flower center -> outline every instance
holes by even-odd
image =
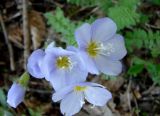
[[[82,92],[86,90],[88,88],[85,86],[75,86],[74,89],[75,92]]]
[[[71,62],[69,58],[70,57],[65,56],[62,56],[58,57],[56,61],[56,65],[58,68],[65,69],[70,67],[71,66]]]
[[[87,49],[86,49],[88,53],[91,57],[96,57],[99,51],[98,47],[99,49],[99,45],[95,42],[91,41],[88,45]]]
[[[113,47],[113,44],[109,43],[107,43],[104,47],[104,44],[102,43],[98,43],[91,41],[88,45],[86,49],[88,54],[90,55],[88,56],[92,56],[90,57],[95,58],[98,54],[101,55],[108,56],[112,54],[110,53],[113,53],[115,51]]]

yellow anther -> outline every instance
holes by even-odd
[[[74,89],[74,91],[78,92],[82,92],[86,90],[87,87],[85,86],[75,86]]]
[[[88,45],[87,49],[86,49],[88,53],[91,57],[96,57],[99,51],[98,47],[99,49],[99,47],[97,43],[96,42],[92,42],[92,40]]]
[[[64,68],[69,68],[71,66],[71,62],[69,58],[70,57],[65,56],[61,56],[57,58],[56,62],[56,66],[59,68],[66,69]]]

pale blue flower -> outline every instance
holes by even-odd
[[[86,63],[87,68],[88,72],[92,73],[93,74],[98,74],[101,72],[106,73],[104,74],[112,75],[114,76],[119,74],[122,70],[122,65],[120,61],[126,54],[127,52],[125,46],[123,37],[120,35],[116,34],[117,27],[115,23],[109,18],[101,18],[99,19],[98,19],[91,25],[87,23],[84,24],[75,31],[75,37],[78,44],[81,56]]]
[[[25,92],[25,88],[21,85],[17,83],[13,83],[13,84],[9,90],[8,93],[7,98],[7,102],[10,106],[15,108],[24,100]]]
[[[28,59],[27,68],[28,72],[34,77],[39,78],[43,78],[44,76],[46,80],[50,82],[55,90],[61,89],[61,88],[66,86],[67,85],[79,82],[82,82],[86,80],[88,73],[88,72],[85,67],[85,65],[83,61],[78,55],[75,50],[77,48],[67,48],[67,50],[63,49],[60,47],[54,47],[52,43],[48,45],[48,46],[44,51],[40,49],[36,50],[32,53]]]
[[[37,50],[36,50],[32,53],[28,59],[27,68],[28,71],[33,77],[38,78],[44,78],[44,75],[41,70],[42,60],[45,55],[45,52],[43,50],[39,49]]]
[[[47,51],[49,49],[54,47],[55,45],[54,41],[53,43],[52,41],[47,47],[45,50],[39,49],[36,50],[32,52],[33,53],[29,56],[27,64],[27,70],[33,77],[38,78],[44,78],[44,75],[42,71],[42,62],[45,55],[45,51]]]
[[[45,76],[46,80],[50,81],[53,87],[56,91],[70,84],[76,83],[78,82],[82,82],[86,80],[88,73],[85,67],[83,60],[81,60],[77,54],[76,54],[74,50],[66,50],[59,47],[48,47],[45,51],[45,55],[43,59],[42,67],[42,71]]]
[[[85,82],[81,82],[83,83],[73,84],[62,89],[53,94],[52,99],[55,103],[56,102],[61,100],[60,105],[60,109],[63,115],[67,116],[71,116],[77,113],[78,113],[85,103],[85,100],[87,100],[87,101],[95,106],[102,106],[106,105],[106,104],[112,97],[111,93],[107,90],[101,85],[95,83]]]

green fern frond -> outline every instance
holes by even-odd
[[[140,2],[140,0],[119,0],[118,4],[120,5],[118,6],[123,6],[127,7],[131,9],[135,9],[136,7]]]
[[[150,50],[151,53],[153,57],[158,57],[156,56],[160,55],[160,33],[159,31],[155,32],[151,31],[151,30],[146,32],[145,30],[140,29],[136,29],[132,32],[128,32],[126,35],[126,45],[129,52],[131,52],[135,49],[133,48],[139,49],[144,48],[148,50]]]
[[[154,33],[155,32],[149,31],[148,32],[148,40],[147,38],[148,41],[143,40],[145,48],[147,48],[147,46],[150,50],[153,57],[157,57],[160,56],[160,32],[158,31]]]
[[[136,12],[137,8],[138,3],[139,5],[139,0],[119,0],[115,5],[114,7],[110,7],[108,11],[108,16],[112,18],[116,23],[118,27],[118,31],[120,29],[124,29],[122,28],[132,26],[137,24],[138,21],[139,23],[140,16],[141,15]]]
[[[142,72],[145,68],[146,70],[150,76],[154,83],[156,83],[160,85],[160,75],[159,77],[160,73],[160,64],[157,64],[155,63],[151,60],[145,60],[138,57],[132,57],[131,62],[132,60],[132,64],[129,69],[127,73],[128,73],[128,75],[132,76],[136,76],[141,73],[142,73]]]
[[[78,6],[95,6],[97,4],[97,0],[67,0],[68,3],[74,4]]]
[[[108,13],[109,17],[110,17],[115,21],[118,27],[118,29],[124,29],[122,28],[130,26],[135,25],[137,25],[135,24],[139,21],[139,17],[140,17],[138,13],[137,13],[133,10],[127,7],[122,6],[119,6],[115,7],[111,7],[109,10],[109,15]]]
[[[54,14],[50,12],[46,13],[45,14],[46,19],[47,17],[48,22],[47,22],[52,28],[53,29],[57,32],[62,34],[63,39],[67,41],[66,42],[70,45],[76,45],[76,42],[74,38],[74,31],[76,27],[76,24],[70,21],[68,18],[64,17],[64,15],[63,11],[59,8],[56,9]]]
[[[129,52],[134,52],[132,51],[136,48],[137,49],[139,49],[143,47],[143,42],[144,38],[147,38],[147,33],[143,30],[139,29],[135,29],[135,31],[133,32],[127,32],[126,37],[126,46]]]
[[[76,46],[77,45],[76,41],[74,37],[74,33],[75,29],[79,27],[81,25],[82,25],[83,22],[81,21],[75,22],[70,20],[69,18],[65,17],[63,12],[62,9],[58,8],[55,11],[55,13],[49,12],[45,13],[45,17],[46,17],[48,21],[47,20],[48,25],[50,25],[52,29],[61,34],[62,35],[62,39],[65,41],[66,41],[67,44],[70,45]],[[90,18],[84,21],[84,22],[91,23],[96,19],[94,17],[90,17]]]
[[[98,3],[98,7],[105,13],[103,14],[108,14],[108,10],[109,8],[114,6],[114,4],[112,0],[98,0],[99,2]]]

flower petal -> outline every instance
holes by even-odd
[[[55,47],[56,45],[55,46],[56,43],[54,41],[50,43],[49,44],[46,48],[45,51],[46,51],[51,48]]]
[[[52,99],[54,102],[60,101],[62,99],[74,89],[72,88],[76,85],[70,85],[68,86],[63,88],[53,94]]]
[[[78,67],[74,68],[73,67],[72,71],[67,71],[66,73],[67,81],[67,85],[76,83],[80,82],[84,82],[86,80],[88,73],[89,72],[85,72],[87,71],[81,69]]]
[[[107,90],[103,88],[97,87],[88,87],[85,91],[85,97],[88,102],[96,106],[104,106],[112,97],[111,93]]]
[[[41,69],[45,77],[45,79],[49,81],[51,77],[52,79],[53,77],[52,78],[53,74],[51,74],[52,72],[56,70],[56,65],[55,67],[56,63],[55,64],[56,60],[55,62],[56,58],[56,57],[54,53],[46,53],[45,57],[43,59],[42,64],[42,68]]]
[[[109,39],[116,33],[117,27],[115,23],[109,18],[101,18],[99,19],[98,19],[94,22],[93,23],[91,27],[92,29],[92,40],[98,41],[99,42],[103,42]]]
[[[56,92],[57,91],[58,91],[67,86],[67,78],[65,74],[65,71],[63,70],[56,70],[51,73],[50,74],[50,78],[49,76],[48,80],[52,85]]]
[[[7,103],[11,106],[15,108],[24,100],[25,91],[24,86],[23,88],[20,84],[16,83],[13,83],[13,84],[9,90],[8,92],[7,99]]]
[[[94,61],[92,61],[94,60],[90,58],[87,53],[83,51],[79,51],[79,53],[81,56],[84,62],[86,63],[86,67],[87,71],[91,73],[92,74],[99,74],[99,72],[96,66]]]
[[[54,56],[59,56],[70,55],[75,54],[73,52],[66,50],[60,47],[49,47],[51,46],[47,47],[45,50],[45,54],[46,52],[47,54],[50,53],[56,55]]]
[[[83,47],[85,47],[90,40],[91,38],[91,28],[90,24],[86,23],[84,24],[77,29],[76,29],[75,33],[75,37],[78,44],[80,48]]]
[[[56,61],[57,57],[63,56],[67,56],[74,55],[75,53],[71,51],[65,50],[59,47],[49,47],[49,48],[45,50],[46,55],[45,56],[43,60],[42,66],[43,65],[42,69],[43,73],[45,76],[46,80],[48,80],[49,82],[50,78],[52,78],[53,75],[51,73],[55,71],[57,69],[56,65]]]
[[[75,52],[79,51],[78,50],[76,47],[72,46],[67,46],[67,50]]]
[[[67,50],[74,52],[75,54],[71,56],[75,56],[72,58],[71,58],[73,62],[77,61],[77,63],[75,64],[80,65],[78,66],[84,70],[86,70],[86,66],[85,62],[81,56],[80,52],[81,51],[73,46],[69,46],[68,45]]]
[[[110,75],[115,76],[121,73],[122,69],[122,65],[120,61],[114,61],[108,60],[106,56],[99,55],[95,60],[97,66],[99,70],[105,74],[106,74]]]
[[[119,60],[123,58],[127,53],[127,49],[126,51],[124,40],[122,36],[117,34],[114,36],[113,37],[113,38],[105,42],[104,44],[106,47],[110,45],[112,45],[113,49],[112,47],[112,50],[108,56],[109,59],[115,60]]]
[[[98,87],[105,88],[105,87],[97,83],[87,82],[83,82],[76,84],[79,86],[87,86]]]
[[[42,60],[45,55],[45,52],[43,50],[39,49],[37,50],[36,50],[32,53],[28,59],[27,68],[28,71],[33,77],[38,78],[43,78],[44,76],[41,70],[41,66]]]
[[[71,61],[73,66],[72,67],[72,68],[66,71],[66,74],[68,85],[81,82],[85,81],[87,77],[88,73],[88,71],[87,71],[83,61],[78,57],[79,56],[75,54],[75,55],[70,56]]]
[[[84,103],[84,97],[82,93],[77,93],[73,92],[69,94],[61,101],[60,107],[62,114],[66,116],[71,116],[79,112],[82,107]]]

